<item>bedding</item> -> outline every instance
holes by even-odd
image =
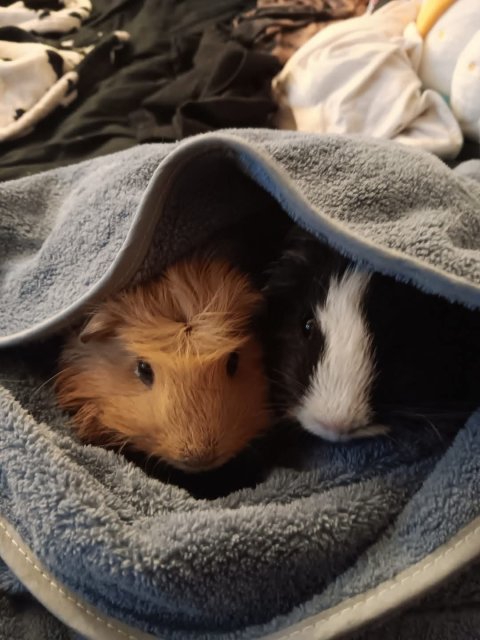
[[[389,438],[335,445],[298,434],[273,430],[267,443],[259,443],[240,460],[208,477],[179,477],[100,448],[80,445],[71,433],[67,417],[56,408],[51,381],[65,331],[81,318],[88,305],[131,281],[149,277],[217,233],[243,222],[257,229],[265,215],[272,233],[287,215],[347,255],[383,272],[476,310],[480,305],[480,259],[479,248],[480,162],[473,160],[452,170],[431,155],[393,143],[259,129],[207,133],[178,143],[150,144],[3,184],[0,188],[0,558],[0,636],[25,628],[34,640],[47,628],[49,637],[203,639],[242,639],[411,638],[414,631],[452,640],[473,639],[478,628],[478,563],[480,559],[480,413],[436,416],[433,428],[427,419],[402,420]],[[38,633],[28,620],[40,620]]]
[[[345,134],[390,139],[423,149],[447,159],[456,158],[463,144],[463,135],[459,124],[443,96],[423,86],[418,71],[422,56],[423,42],[415,27],[418,4],[416,0],[389,3],[373,13],[335,24],[315,35],[294,54],[272,82],[273,92],[279,108],[274,121],[279,128],[308,132]]]
[[[24,20],[22,31],[37,47],[77,55],[76,66],[60,77],[54,100],[51,95],[33,119],[23,115],[25,125],[21,130],[25,135],[21,140],[1,138],[1,126],[9,126],[12,133],[19,133],[20,126],[15,118],[25,106],[16,107],[5,115],[6,123],[0,119],[0,181],[11,179],[118,151],[144,142],[177,140],[193,134],[229,126],[268,127],[276,107],[270,88],[271,78],[281,69],[278,60],[268,52],[255,51],[233,38],[231,23],[234,16],[254,5],[252,0],[93,0],[89,15],[85,9],[81,20],[73,16],[70,32],[58,31],[58,11],[53,11],[50,0],[38,0],[33,4],[44,17],[29,25]],[[2,10],[13,25],[12,15],[17,4],[7,0]],[[18,73],[11,89],[13,103],[18,102]],[[38,30],[38,22],[49,25],[54,31]],[[4,86],[0,91],[0,102],[6,102],[6,90]],[[49,81],[53,84],[57,76],[47,69]],[[0,61],[0,78],[3,68],[14,63]],[[82,0],[75,0],[75,4],[90,5]],[[42,65],[47,64],[39,52]]]
[[[97,65],[103,56],[114,54],[116,49],[121,49],[128,40],[128,33],[116,32],[107,38],[99,38],[98,42],[77,50],[64,40],[60,48],[55,48],[41,41],[30,33],[16,27],[7,26],[0,29],[0,142],[17,139],[28,134],[47,116],[58,109],[63,109],[74,103],[78,96],[79,70],[82,76],[92,63],[92,58]]]
[[[249,45],[272,52],[282,64],[286,63],[296,50],[322,29],[338,20],[342,20],[361,15],[365,12],[368,0],[258,0],[255,8],[241,14],[234,19],[234,36]]]
[[[128,148],[146,142],[180,140],[192,135],[227,127],[273,127],[277,105],[271,93],[271,79],[280,72],[282,64],[307,39],[328,23],[364,13],[366,0],[262,1],[255,8],[255,0],[185,0],[180,3],[172,0],[54,0],[3,0],[0,4],[0,61],[0,104],[0,182]]]

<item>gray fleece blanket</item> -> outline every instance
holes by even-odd
[[[200,491],[201,479],[185,482],[152,474],[114,452],[79,444],[69,431],[68,418],[57,409],[49,380],[64,330],[79,320],[87,305],[135,279],[146,277],[197,247],[214,233],[253,215],[258,221],[269,212],[271,225],[285,213],[305,227],[326,237],[337,249],[381,271],[474,308],[480,306],[480,164],[473,161],[453,171],[431,156],[389,143],[266,131],[230,131],[196,137],[178,144],[150,145],[0,185],[0,638],[142,638],[232,640],[259,638],[298,640],[334,638],[479,638],[480,486],[480,412],[446,430],[406,424],[396,437],[335,446],[313,439],[280,445],[273,462],[258,450],[256,462],[233,470],[236,481],[229,487],[221,473],[211,479],[208,491]],[[274,432],[268,451],[276,449]]]

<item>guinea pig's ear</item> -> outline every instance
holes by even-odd
[[[118,318],[111,311],[108,307],[102,307],[90,317],[90,318],[79,334],[79,338],[81,342],[86,343],[93,340],[103,340],[114,335],[118,326]]]

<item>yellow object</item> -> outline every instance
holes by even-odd
[[[435,23],[440,17],[456,0],[424,0],[419,11],[416,22],[417,29],[422,38],[426,36]]]

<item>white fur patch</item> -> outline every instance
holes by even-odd
[[[316,318],[325,339],[325,349],[301,405],[295,412],[295,416],[305,429],[328,440],[335,441],[378,434],[379,428],[371,425],[372,413],[370,403],[370,393],[374,375],[374,357],[371,339],[362,311],[361,305],[370,278],[369,274],[348,269],[340,279],[336,278],[331,280],[329,290],[324,304],[316,308]]]

